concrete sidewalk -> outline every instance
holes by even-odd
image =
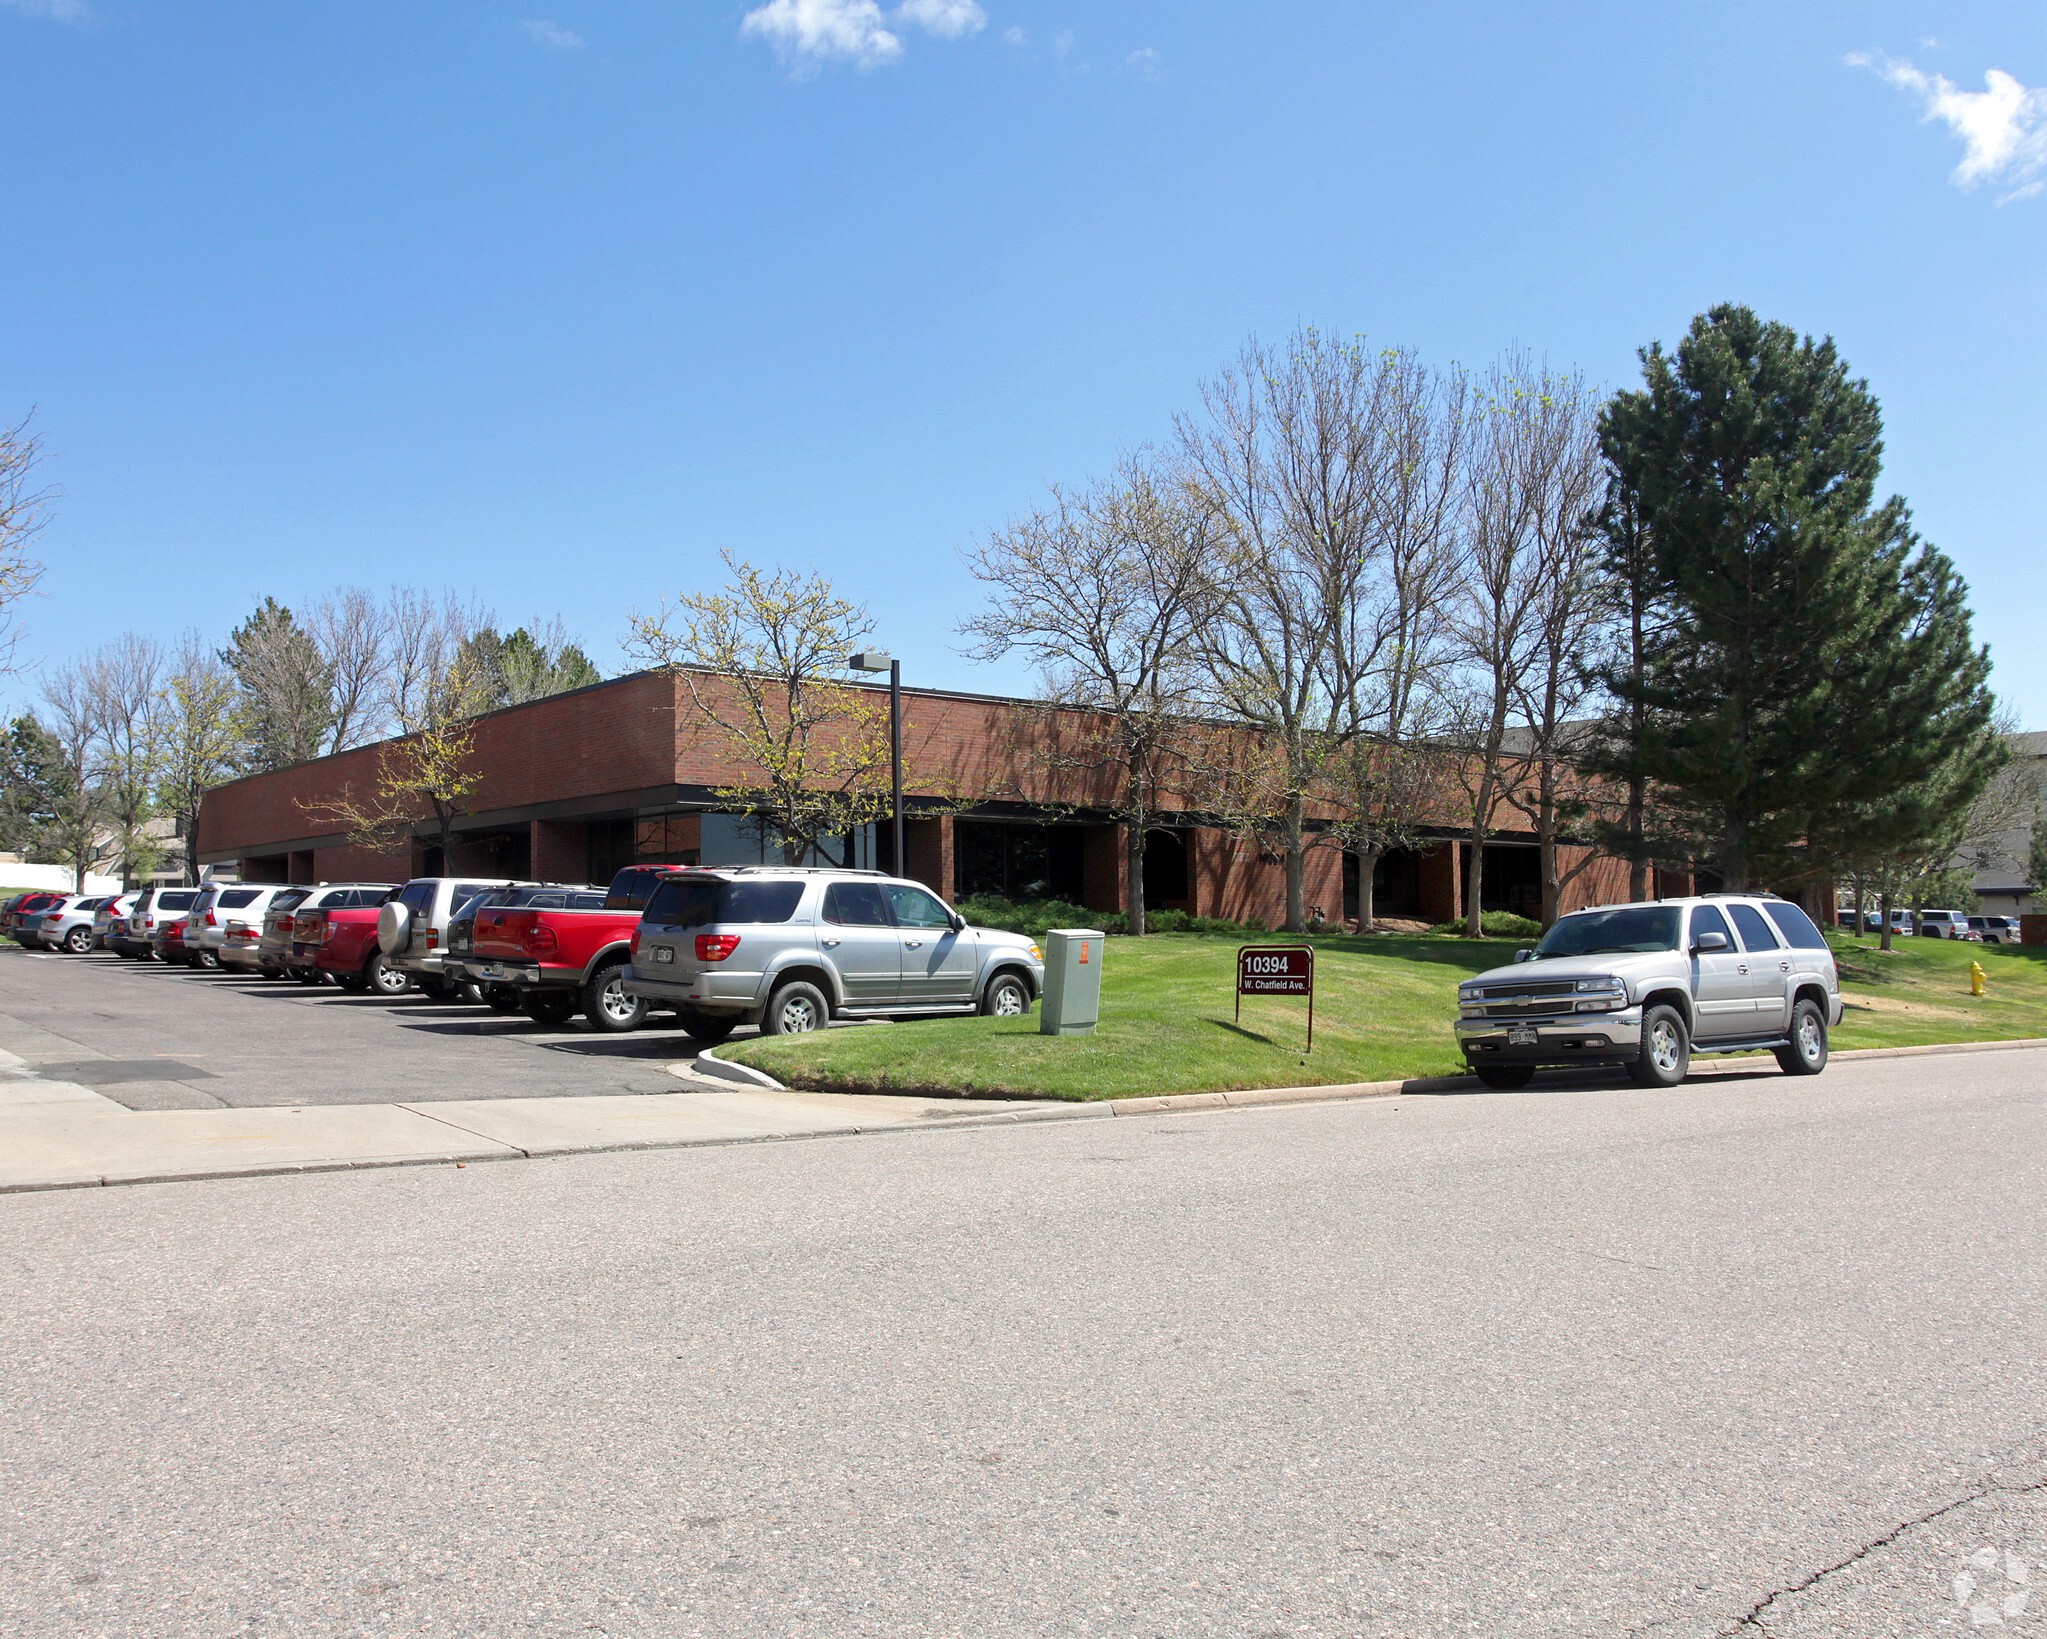
[[[207,1110],[133,1111],[78,1083],[43,1079],[15,1055],[0,1053],[0,1193],[148,1182],[474,1161],[822,1136],[907,1128],[980,1124],[1110,1113],[1105,1107],[1052,1103],[991,1103],[772,1091],[689,1081],[694,1090],[663,1094]]]

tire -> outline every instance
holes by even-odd
[[[494,1013],[506,1015],[522,1012],[522,998],[517,987],[507,984],[493,983],[483,987],[483,1004]]]
[[[1016,1017],[1027,1016],[1032,1005],[1028,985],[1017,974],[1005,972],[993,976],[984,988],[979,1005],[979,1011],[983,1016]]]
[[[92,949],[93,937],[90,928],[81,926],[73,929],[63,939],[63,948],[68,952],[75,955],[84,955]]]
[[[677,1020],[692,1039],[712,1045],[724,1042],[732,1033],[740,1022],[736,1016],[728,1014],[713,1014],[687,1008],[677,1010]]]
[[[289,976],[303,986],[316,987],[326,982],[326,976],[323,971],[316,968],[302,968],[288,971]]]
[[[1495,1090],[1515,1090],[1524,1088],[1532,1082],[1536,1068],[1531,1065],[1503,1064],[1473,1064],[1471,1069],[1485,1087]]]
[[[221,966],[218,954],[210,950],[203,950],[188,958],[190,965],[197,970],[206,971],[218,971]]]
[[[623,964],[607,964],[594,972],[580,990],[581,1012],[595,1030],[604,1033],[622,1033],[638,1028],[646,1019],[650,1010],[646,999],[628,994],[623,985]]]
[[[565,989],[534,991],[523,998],[522,1011],[534,1022],[543,1026],[558,1027],[567,1023],[577,1010],[578,992]]]
[[[394,998],[405,994],[413,988],[413,976],[387,964],[381,951],[372,953],[362,973],[364,987],[383,997]]]
[[[1829,1052],[1825,1014],[1810,998],[1801,1000],[1793,1006],[1790,1028],[1791,1042],[1775,1050],[1775,1057],[1782,1070],[1789,1075],[1816,1075],[1826,1068]]]
[[[415,988],[430,999],[445,1002],[455,999],[455,987],[444,977],[437,975],[429,975],[415,979]]]
[[[366,992],[369,988],[369,980],[362,974],[344,974],[334,974],[334,983],[345,992],[358,993]]]
[[[763,1034],[774,1036],[809,1033],[826,1028],[830,1020],[830,1008],[824,994],[814,985],[804,981],[790,981],[777,988],[769,1000],[760,1025]]]
[[[1670,1088],[1682,1084],[1688,1072],[1690,1053],[1689,1035],[1682,1017],[1672,1006],[1658,1005],[1645,1010],[1642,1025],[1642,1053],[1628,1065],[1630,1078],[1638,1085],[1653,1088]]]

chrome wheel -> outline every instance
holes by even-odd
[[[1652,1063],[1658,1071],[1667,1076],[1675,1074],[1683,1058],[1683,1042],[1677,1026],[1669,1019],[1658,1019],[1651,1029],[1648,1044],[1648,1054]]]
[[[1823,1048],[1823,1038],[1819,1021],[1815,1013],[1803,1012],[1800,1017],[1796,1041],[1801,1057],[1809,1063],[1817,1061]]]
[[[601,991],[600,1006],[607,1019],[622,1024],[634,1020],[640,1005],[637,1000],[626,992],[621,976],[614,975]]]
[[[411,980],[409,975],[386,964],[379,958],[372,962],[373,971],[370,977],[370,984],[376,993],[390,998],[406,993],[411,987]]]
[[[786,995],[778,1000],[775,1008],[779,1034],[792,1034],[809,1033],[818,1029],[822,1022],[816,1004],[811,996],[799,992]]]
[[[994,1017],[1018,1017],[1028,1012],[1028,1000],[1023,986],[1014,979],[1002,979],[995,982],[987,1011]]]

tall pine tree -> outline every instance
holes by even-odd
[[[1605,774],[1655,787],[1662,812],[1734,888],[1823,880],[1869,846],[1875,830],[1894,846],[1929,823],[1932,792],[1967,803],[1995,769],[1986,655],[1971,642],[1965,589],[1943,556],[1917,540],[1901,500],[1873,506],[1881,453],[1881,414],[1865,383],[1852,380],[1830,341],[1813,342],[1740,306],[1720,306],[1695,320],[1673,357],[1654,345],[1643,354],[1644,388],[1615,395],[1601,421],[1602,446],[1619,490],[1632,498],[1647,551],[1646,592],[1660,614],[1637,665],[1603,674],[1624,709],[1601,760]]]

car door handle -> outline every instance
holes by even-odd
[[[1780,971],[1789,972],[1791,965],[1787,960],[1780,962]]]
[[[921,939],[910,939],[905,941],[905,947],[913,949],[920,948],[923,942]]]
[[[1738,974],[1746,976],[1749,972],[1749,967],[1745,964],[1739,964],[1737,968]]]
[[[829,938],[820,942],[827,948],[839,946],[842,941],[838,938]]]

